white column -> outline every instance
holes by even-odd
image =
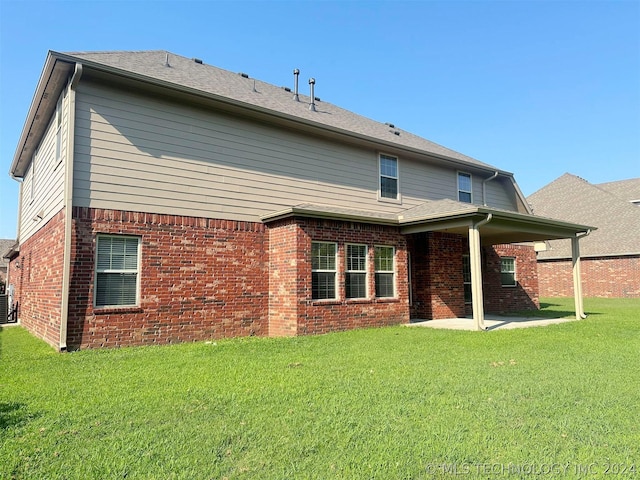
[[[584,313],[581,280],[580,260],[579,237],[575,236],[571,238],[572,248],[572,259],[573,281],[574,292],[575,310],[576,319],[582,319],[587,317]]]
[[[469,227],[469,247],[470,259],[471,281],[472,305],[474,322],[476,330],[484,330],[484,316],[483,295],[482,282],[481,259],[481,249],[480,236],[478,223]]]

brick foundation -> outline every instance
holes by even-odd
[[[73,208],[73,242],[68,332],[68,345],[77,348],[181,342],[216,338],[267,334],[267,275],[264,224],[82,208]],[[93,308],[95,242],[97,233],[134,235],[141,237],[141,287],[139,308]]]
[[[64,209],[51,219],[33,235],[20,245],[20,254],[9,263],[9,279],[14,288],[14,299],[19,305],[19,321],[25,328],[51,345],[58,349],[60,342],[60,321],[62,290],[62,278],[64,243]]]
[[[640,298],[640,255],[634,256],[602,257],[585,258],[581,259],[581,282],[584,297],[623,298]],[[537,263],[540,287],[540,295],[548,297],[569,297],[573,295],[572,260],[542,260]]]

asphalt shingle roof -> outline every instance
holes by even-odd
[[[2,256],[7,253],[10,249],[12,247],[15,245],[16,241],[12,239],[0,239],[0,268],[8,266],[9,261]]]
[[[191,59],[160,50],[150,51],[76,52],[63,54],[75,58],[79,61],[92,62],[146,77],[205,92],[309,121],[391,143],[450,158],[483,168],[496,169],[492,166],[403,130],[356,114],[325,101],[316,102],[317,112],[309,111],[310,97],[299,92],[300,102],[293,101],[293,93],[276,86],[213,66],[199,63]],[[301,92],[307,86],[301,81]]]
[[[640,178],[636,178],[611,182],[597,184],[597,186],[619,197],[620,198],[629,202],[640,201]]]
[[[625,191],[634,191],[640,179],[635,179],[605,184],[595,185],[575,175],[566,173],[560,177],[531,195],[527,199],[533,210],[534,214],[576,223],[594,226],[598,228],[580,242],[580,256],[603,256],[640,254],[640,207],[632,204]],[[571,246],[569,240],[553,240],[549,242],[551,249],[538,254],[540,259],[571,258]]]

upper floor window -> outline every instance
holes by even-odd
[[[29,203],[33,202],[35,198],[35,177],[36,165],[37,153],[34,153],[32,159],[27,175],[25,177],[27,192]]]
[[[119,235],[98,235],[97,242],[95,292],[95,303],[96,307],[119,306],[138,306],[139,274],[139,251],[140,239],[136,237],[127,237]]]
[[[336,266],[337,244],[330,242],[312,242],[312,299],[332,299],[336,298],[336,282],[337,270]]]
[[[472,203],[472,178],[470,174],[461,172],[458,172],[458,200],[461,202]]]
[[[367,298],[367,245],[346,244],[346,276],[345,280],[346,298]]]
[[[62,160],[61,156],[62,144],[62,134],[63,112],[63,101],[64,91],[60,96],[57,103],[56,108],[55,116],[56,140],[56,148],[55,155],[56,162],[60,162]]]
[[[395,248],[391,246],[375,246],[375,289],[376,297],[394,297],[395,293],[394,268],[394,264]]]
[[[397,157],[389,156],[390,155],[380,154],[379,159],[380,183],[380,198],[398,199],[398,161]]]
[[[501,257],[501,268],[500,272],[501,276],[501,286],[516,286],[516,276],[515,257]]]

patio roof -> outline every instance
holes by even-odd
[[[262,220],[267,223],[283,218],[294,217],[319,218],[380,224],[399,227],[403,234],[435,231],[467,235],[470,227],[485,219],[491,214],[491,221],[483,224],[479,228],[483,245],[526,242],[539,242],[552,239],[571,238],[578,234],[586,233],[596,228],[555,219],[465,203],[446,199],[434,201],[429,201],[396,214],[344,208],[327,205],[301,204],[263,216]]]

